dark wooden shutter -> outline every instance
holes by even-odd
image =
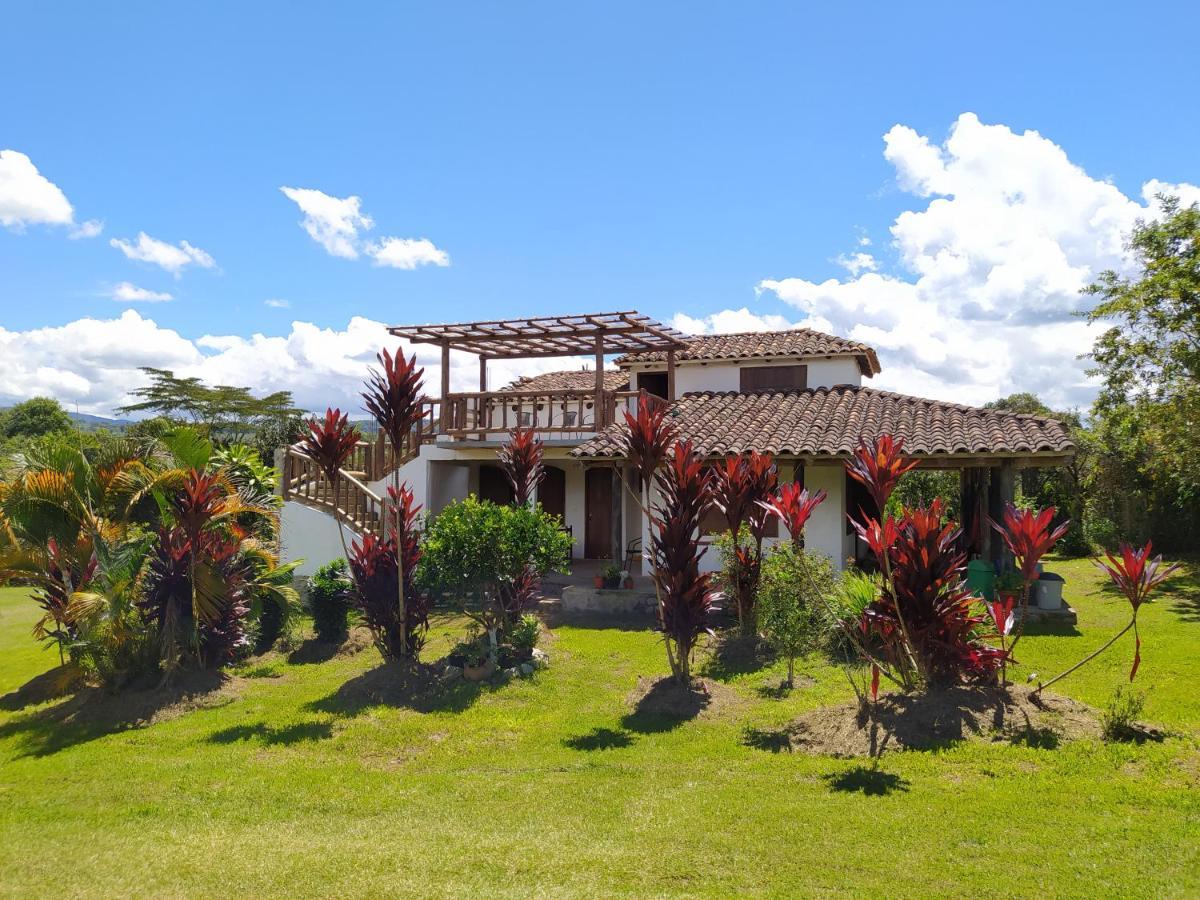
[[[804,390],[807,386],[807,365],[787,365],[785,366],[753,366],[740,368],[740,390],[745,391],[784,390]]]

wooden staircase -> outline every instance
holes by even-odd
[[[289,446],[286,451],[281,478],[283,500],[297,502],[333,515],[358,534],[370,533],[381,537],[383,530],[381,523],[388,504],[385,498],[371,490],[367,483],[378,481],[417,457],[423,444],[432,440],[437,432],[434,401],[426,401],[426,413],[397,453],[382,432],[372,441],[359,441],[336,481],[331,484],[314,461],[305,454],[300,444]]]

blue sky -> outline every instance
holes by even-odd
[[[1019,386],[1053,391],[1048,377],[1025,383],[1015,358],[1024,328],[1048,307],[1065,328],[1064,299],[1031,298],[1007,345],[1015,357],[1004,372],[922,357],[924,350],[883,316],[888,285],[873,300],[847,299],[847,291],[872,292],[864,273],[912,287],[922,276],[920,239],[895,237],[897,218],[966,197],[975,154],[958,157],[944,145],[964,112],[1015,136],[1038,131],[1026,152],[999,132],[981,132],[977,157],[993,162],[984,193],[1019,164],[1021,185],[1056,180],[1053,146],[1094,181],[1143,206],[1146,181],[1189,187],[1200,180],[1200,120],[1186,102],[1199,85],[1193,57],[1163,39],[1200,26],[1195,4],[1141,4],[1121,12],[1093,4],[822,4],[544,4],[299,5],[29,4],[7,9],[0,44],[0,148],[22,153],[70,201],[74,225],[12,221],[0,231],[0,326],[14,347],[28,334],[89,319],[114,320],[127,309],[189,343],[203,337],[295,336],[293,321],[343,336],[352,316],[392,323],[634,308],[668,320],[683,314],[694,329],[723,327],[708,316],[745,307],[767,327],[803,323],[876,338],[902,389],[944,395],[969,382],[972,401]],[[90,364],[39,381],[46,356],[19,361],[0,385],[0,400],[41,389],[100,412],[114,400],[99,382],[135,363],[106,343]],[[375,223],[355,236],[356,260],[330,254],[299,226],[303,214],[282,186],[362,199],[359,209]],[[140,232],[174,246],[185,240],[213,261],[172,271],[129,258],[112,241],[136,241]],[[930,317],[955,320],[946,344],[996,317],[974,315],[976,282],[959,286],[960,299],[918,289]],[[450,262],[404,269],[374,264],[369,248],[388,237],[429,240]],[[893,132],[892,151],[883,139],[898,124],[963,165],[950,187],[920,181],[921,147]],[[1065,247],[1098,226],[1090,213],[1051,237]],[[214,373],[268,387],[255,370],[228,361]],[[173,299],[151,303],[111,299],[121,284]],[[1086,403],[1089,385],[1078,370],[1059,401]],[[176,347],[163,355],[180,368],[214,369]],[[72,240],[68,235],[90,219],[104,224],[98,236]],[[1066,250],[1074,269],[1111,263],[1103,254],[1075,258]],[[966,267],[996,269],[996,254],[985,250]],[[957,223],[986,225],[985,203]],[[871,254],[866,268],[838,264],[854,253]],[[205,358],[230,347],[220,339],[195,351]],[[837,278],[835,297],[811,289]]]

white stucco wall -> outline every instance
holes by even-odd
[[[338,535],[338,526],[333,516],[293,501],[288,501],[283,504],[280,514],[280,556],[282,562],[303,561],[296,571],[299,575],[310,576],[321,566],[343,556],[343,548]],[[343,527],[347,547],[359,536],[349,528]]]

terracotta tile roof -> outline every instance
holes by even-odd
[[[905,451],[914,455],[1071,454],[1075,450],[1064,425],[1052,419],[978,408],[859,387],[841,385],[800,391],[747,393],[727,392],[703,392],[684,394],[673,406],[681,438],[691,439],[705,455],[723,455],[753,450],[788,456],[848,456],[863,436],[870,438],[889,432],[905,439]],[[623,455],[616,438],[625,427],[622,421],[573,450],[573,455],[584,457],[614,457]]]
[[[595,390],[595,371],[576,369],[550,372],[518,379],[499,389],[503,391],[543,391],[566,390]],[[604,384],[606,390],[623,390],[628,387],[629,377],[627,373],[617,370],[604,370]]]
[[[713,360],[782,357],[817,357],[855,355],[864,375],[878,374],[881,365],[874,349],[862,343],[807,329],[800,328],[782,331],[708,335],[689,338],[685,347],[676,353],[676,361],[695,360]],[[616,360],[618,365],[666,361],[665,350],[624,354]]]

